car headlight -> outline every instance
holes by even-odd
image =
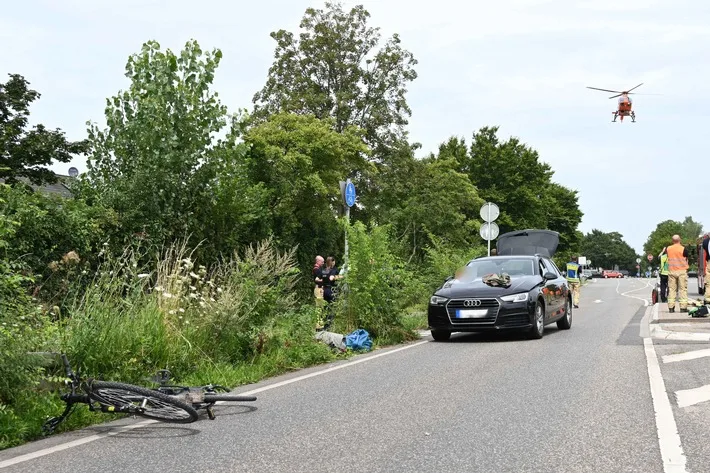
[[[500,299],[506,302],[524,302],[528,300],[528,293],[526,292],[524,293],[515,294],[511,295],[503,296]]]
[[[430,304],[433,305],[441,305],[447,302],[448,298],[443,297],[434,295],[430,299]]]

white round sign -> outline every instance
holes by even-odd
[[[500,213],[499,208],[497,205],[491,202],[487,202],[481,207],[480,211],[480,215],[484,222],[492,222],[497,219]]]
[[[636,263],[640,263],[641,261],[640,257],[639,259],[638,257],[636,260]]]
[[[492,223],[485,223],[481,225],[480,229],[480,233],[481,237],[485,240],[492,240],[496,238],[499,234],[499,228],[496,223],[490,222]]]

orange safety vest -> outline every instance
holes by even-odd
[[[669,271],[683,271],[688,269],[689,267],[685,257],[683,255],[685,248],[680,244],[675,244],[667,247],[668,263],[668,267]]]

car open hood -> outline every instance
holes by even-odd
[[[551,230],[528,229],[513,232],[509,232],[499,236],[497,240],[497,255],[535,255],[537,254],[548,257],[552,257],[556,252],[559,242],[559,233]]]

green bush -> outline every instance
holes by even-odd
[[[349,258],[347,272],[338,289],[340,296],[336,306],[341,318],[339,324],[347,332],[361,327],[366,330],[381,343],[395,343],[416,338],[416,334],[404,327],[403,314],[406,304],[405,289],[412,284],[412,275],[405,267],[405,263],[391,251],[389,226],[375,226],[368,230],[362,222],[356,222],[347,228],[349,245]]]

